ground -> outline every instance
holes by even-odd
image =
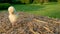
[[[16,9],[17,13],[21,16],[20,17],[17,21],[17,23],[16,21],[14,26],[13,24],[13,27],[8,18],[8,14],[9,15],[7,10],[1,11],[0,14],[0,34],[60,34],[60,4],[54,3],[50,3],[52,4],[46,4],[42,5],[38,4],[36,6],[36,4],[22,5],[13,5]]]
[[[1,12],[0,15],[0,34],[60,34],[60,20],[58,19],[56,19],[44,16],[38,16],[30,14],[23,12],[17,12],[20,16],[21,17],[17,20],[18,21],[14,23],[16,24],[12,26],[12,25],[9,20],[8,17],[8,12]]]

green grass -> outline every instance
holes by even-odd
[[[37,15],[47,16],[55,18],[60,18],[60,4],[54,3],[50,3],[42,5],[38,4],[34,4],[24,5],[17,5],[19,4],[13,5],[16,9],[16,11],[26,12]],[[1,10],[0,9],[0,11],[1,11]]]
[[[14,5],[14,7],[15,7],[17,11],[21,11],[26,12],[37,15],[49,16],[50,17],[56,18],[60,18],[60,5],[58,4],[54,4],[56,3],[52,4],[50,4],[52,3],[43,5],[37,4],[36,6],[36,4],[24,5]]]

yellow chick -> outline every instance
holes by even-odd
[[[9,19],[13,26],[16,21],[17,21],[18,17],[16,13],[15,12],[15,8],[12,6],[11,5],[8,9],[9,15]]]

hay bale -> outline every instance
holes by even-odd
[[[13,28],[12,25],[9,20],[8,17],[8,13],[4,12],[1,12],[0,15],[0,34],[59,34],[60,32],[60,20],[47,17],[43,16],[36,16],[22,12],[18,12],[18,13],[20,16],[20,17],[15,24]]]

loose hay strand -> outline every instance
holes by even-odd
[[[50,29],[44,26],[43,29],[44,27],[47,31],[52,33],[53,34],[54,34]]]

